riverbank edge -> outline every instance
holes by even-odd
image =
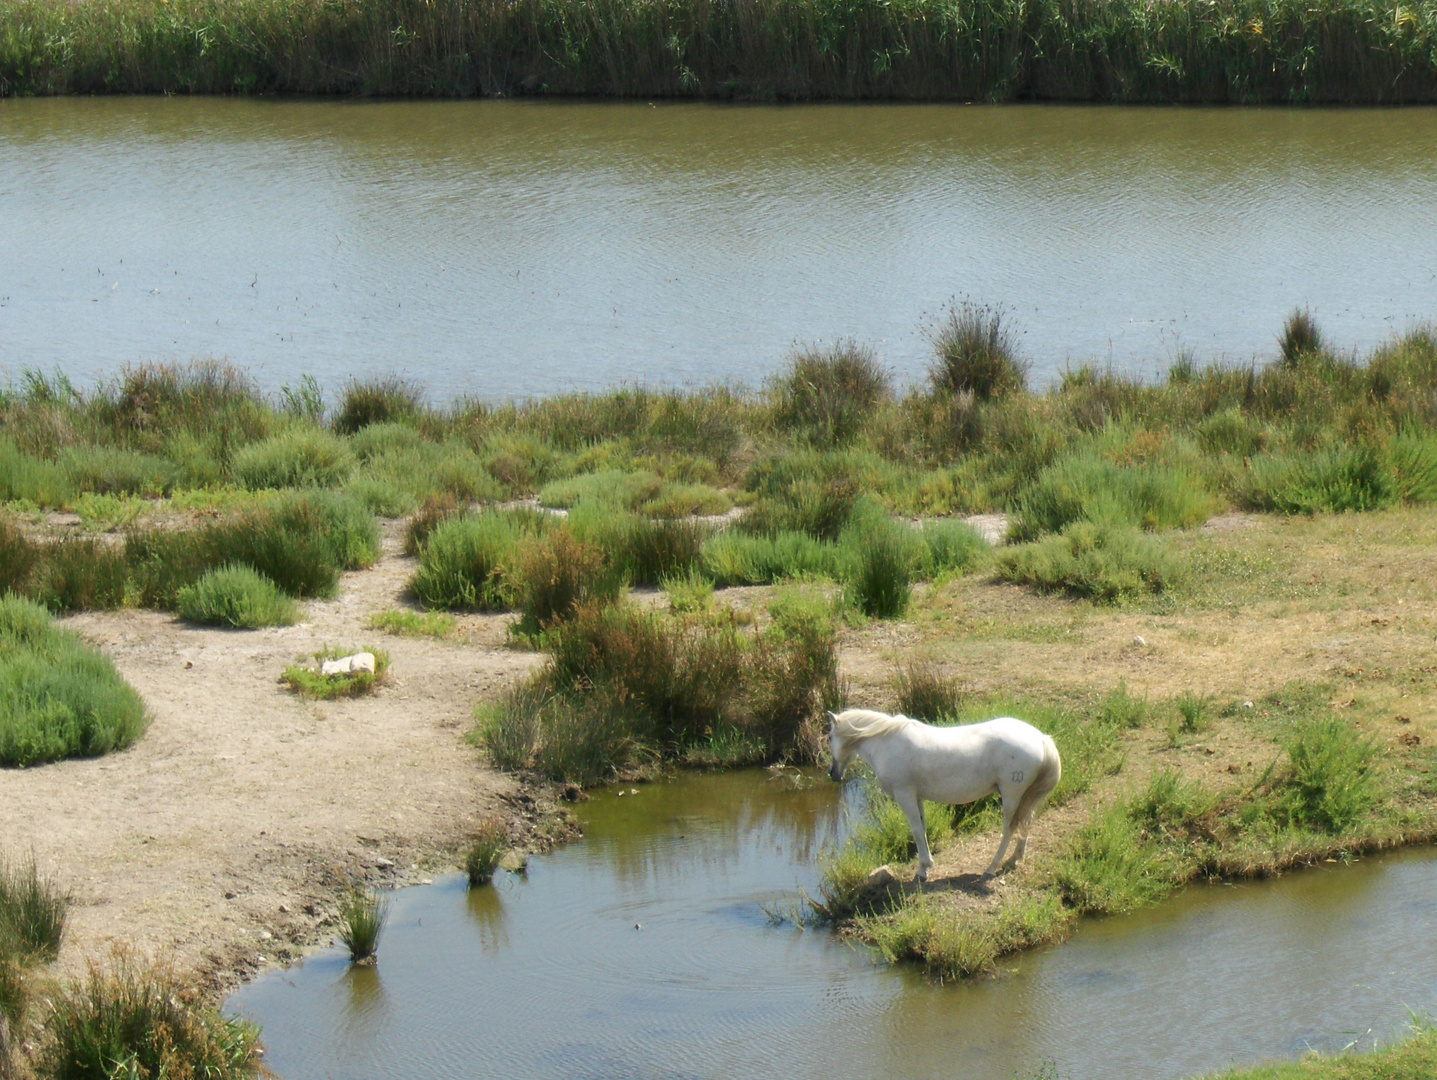
[[[593,4],[545,0],[367,0],[341,5],[305,0],[244,5],[218,0],[14,0],[0,5],[0,95],[171,93],[450,97],[568,96],[759,101],[1052,101],[1238,104],[1408,104],[1437,102],[1437,12],[1429,7],[1382,7],[1373,0],[1326,0],[1315,6],[1288,0],[1224,0],[1220,3],[1031,5],[1012,0],[910,0],[839,6],[823,0],[763,0],[750,4],[679,0]]]
[[[1369,1052],[1346,1052],[1333,1055],[1315,1055],[1293,1062],[1269,1062],[1247,1068],[1210,1075],[1206,1080],[1426,1080],[1437,1073],[1437,1030],[1428,1019],[1415,1018],[1412,1033]]]
[[[992,956],[992,961],[1010,959],[1034,949],[1061,944],[1070,938],[1082,920],[1120,917],[1128,912],[1088,913],[1066,906],[1046,869],[1032,871],[1034,879],[1019,882],[1013,895],[1003,895],[987,907],[953,907],[940,915],[949,930],[982,932],[1009,910],[1030,902],[1049,906],[1042,912],[1050,917],[1007,929],[1010,935]],[[1362,856],[1437,845],[1437,808],[1428,807],[1428,820],[1416,828],[1333,837],[1330,842],[1306,846],[1274,856],[1251,872],[1207,874],[1200,870],[1177,884],[1153,906],[1164,903],[1200,881],[1216,884],[1259,880],[1314,867],[1325,862],[1353,860]],[[947,978],[1001,977],[1002,971],[991,961],[974,971],[952,971],[948,966],[952,960],[939,957],[937,950],[915,945],[907,955],[892,955],[884,946],[883,924],[923,892],[900,880],[863,889],[855,902],[874,911],[833,920],[832,925],[837,935],[878,950],[889,962],[918,964],[941,981]],[[1061,850],[1091,818],[1085,815],[1062,834],[1055,845]],[[983,834],[979,837],[984,843],[997,837]],[[1096,803],[1094,815],[1107,804]]]

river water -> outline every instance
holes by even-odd
[[[1073,362],[1096,361],[1150,376],[1186,347],[1205,359],[1271,356],[1283,314],[1306,303],[1340,346],[1365,348],[1437,311],[1437,111],[911,106],[728,107],[688,103],[361,102],[141,98],[0,100],[0,369],[61,368],[80,382],[139,361],[229,357],[273,389],[309,372],[332,388],[350,376],[402,372],[443,402],[459,394],[503,398],[634,383],[680,386],[732,380],[755,385],[775,370],[792,344],[852,337],[875,346],[901,380],[919,378],[927,361],[923,329],[954,296],[1007,306],[1039,383]]]
[[[460,876],[396,893],[377,968],[351,968],[338,949],[323,951],[286,971],[268,974],[233,996],[230,1006],[263,1021],[270,1066],[288,1080],[503,1077],[587,1080],[884,1077],[1013,1080],[1049,1064],[1068,1080],[1154,1080],[1391,1039],[1413,1010],[1437,1010],[1437,859],[1430,849],[1286,875],[1270,882],[1193,888],[1157,908],[1128,917],[1086,921],[1067,944],[1009,959],[1006,977],[939,986],[910,969],[886,967],[825,931],[770,924],[768,914],[816,887],[818,850],[839,837],[845,819],[838,789],[814,775],[801,782],[750,771],[692,776],[644,786],[634,796],[603,792],[581,808],[585,837],[531,863],[527,878],[501,873],[493,885],[470,891]]]

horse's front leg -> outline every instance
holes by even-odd
[[[912,791],[896,792],[894,797],[903,811],[911,829],[919,859],[919,866],[915,877],[920,882],[925,882],[933,862],[926,834],[926,823],[921,800]]]

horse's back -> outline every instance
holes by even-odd
[[[1010,783],[1019,783],[1042,765],[1047,753],[1048,737],[1028,723],[1008,716],[975,724],[944,727],[915,723],[905,728],[879,751],[883,761],[869,760],[884,786],[910,787],[922,792],[922,797],[945,802],[969,802]]]

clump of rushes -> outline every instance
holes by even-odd
[[[409,610],[391,609],[371,615],[368,624],[369,628],[398,636],[446,639],[454,636],[458,630],[458,624],[454,615],[443,612],[418,612]]]
[[[0,939],[30,956],[52,962],[58,955],[71,896],[50,881],[41,878],[33,860],[26,863],[0,862]]]
[[[1211,698],[1185,690],[1175,701],[1177,715],[1170,735],[1174,744],[1181,736],[1201,733],[1211,725],[1210,707]]]
[[[380,938],[388,915],[388,903],[377,891],[354,886],[342,899],[339,910],[339,939],[348,950],[352,963],[374,963]]]
[[[177,613],[186,620],[203,625],[224,626],[246,629],[291,625],[298,619],[298,610],[294,601],[283,593],[273,581],[247,565],[231,564],[206,572],[192,585],[180,589],[176,604]]]
[[[112,661],[71,632],[58,628],[44,609],[25,599],[0,595],[0,766],[28,766],[63,758],[97,756],[129,746],[145,731],[147,720],[141,698],[117,673]]]
[[[959,680],[945,674],[937,662],[930,657],[920,655],[898,665],[893,679],[897,711],[904,715],[930,723],[956,718],[959,714],[964,696]]]
[[[1012,333],[1004,321],[1005,313],[1001,308],[978,305],[966,301],[948,309],[946,316],[930,329],[929,336],[935,356],[930,375],[934,389],[940,393],[953,395],[968,394],[981,401],[1024,390],[1026,383],[1026,365],[1018,356]]]
[[[788,372],[773,383],[775,421],[779,426],[819,446],[838,446],[854,441],[864,423],[891,393],[889,378],[871,351],[850,341],[828,349],[804,349],[793,355]]]
[[[258,1027],[240,1018],[226,1018],[207,1005],[167,966],[146,964],[131,954],[117,949],[106,967],[92,962],[86,978],[55,995],[47,1026],[48,1037],[35,1068],[40,1080],[113,1080],[117,1077],[203,1076],[215,1080],[242,1080],[270,1075],[261,1065]]]
[[[341,434],[353,434],[371,425],[417,419],[423,412],[423,393],[420,388],[394,375],[364,382],[354,381],[345,388],[339,410],[334,421],[334,429]]]
[[[490,882],[496,869],[509,849],[508,829],[502,821],[494,816],[482,821],[476,831],[465,856],[465,869],[471,886],[480,886]]]
[[[1323,345],[1323,337],[1308,307],[1294,309],[1285,319],[1282,333],[1279,339],[1282,362],[1287,365],[1296,365],[1305,357],[1318,353]]]
[[[390,662],[388,654],[383,650],[367,647],[363,650],[374,656],[374,671],[359,670],[325,675],[321,670],[324,662],[351,655],[349,651],[329,647],[314,654],[318,666],[292,665],[286,668],[281,678],[289,688],[306,697],[322,700],[359,697],[370,693],[385,680]]]

